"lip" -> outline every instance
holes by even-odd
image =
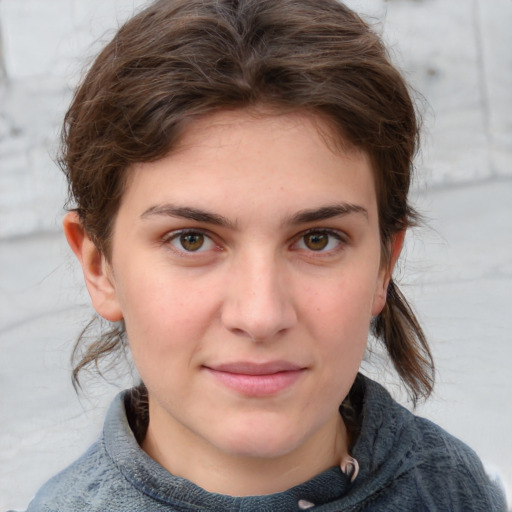
[[[225,386],[243,395],[255,397],[261,397],[275,395],[291,387],[303,374],[306,370],[306,368],[291,362],[285,361],[273,361],[265,363],[257,363],[244,361],[202,367],[207,371],[219,382]]]

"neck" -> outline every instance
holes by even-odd
[[[181,425],[175,424],[169,429],[153,415],[150,400],[150,420],[146,436],[142,444],[144,451],[172,474],[185,478],[208,491],[233,496],[266,495],[285,491],[310,479],[333,466],[339,465],[342,458],[348,454],[348,435],[341,416],[337,413],[330,422],[314,433],[303,443],[288,453],[274,457],[244,456],[225,452],[213,447],[204,439],[193,435]]]

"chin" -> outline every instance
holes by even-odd
[[[256,427],[247,427],[242,430],[239,428],[234,431],[226,429],[224,433],[222,444],[225,452],[233,456],[268,459],[277,458],[287,455],[300,445],[300,436],[294,436],[289,433],[293,430],[291,425],[286,428],[276,428],[276,425],[267,424]],[[228,436],[224,434],[229,433]]]

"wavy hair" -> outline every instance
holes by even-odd
[[[416,223],[418,216],[407,201],[419,131],[417,115],[404,79],[391,62],[380,38],[359,16],[337,0],[160,0],[151,4],[124,24],[95,60],[76,92],[64,122],[60,163],[69,183],[69,207],[76,210],[84,228],[106,258],[110,257],[112,228],[124,191],[128,170],[134,163],[156,161],[172,151],[185,127],[193,119],[224,108],[237,109],[261,105],[280,111],[306,111],[326,119],[342,141],[365,151],[370,156],[376,184],[383,262],[388,259],[393,235]],[[433,360],[421,326],[395,282],[390,282],[385,309],[371,325],[375,336],[383,342],[398,374],[406,386],[413,401],[430,394],[434,380]],[[87,346],[82,335],[75,346],[73,379],[76,386],[80,371],[125,346],[122,326],[116,325]]]

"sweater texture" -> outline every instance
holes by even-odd
[[[82,457],[43,486],[29,506],[27,512],[189,512],[193,511],[242,512],[296,511],[308,509],[317,512],[396,512],[400,511],[477,512],[506,511],[505,499],[499,488],[490,482],[476,454],[467,446],[428,420],[416,416],[394,401],[383,387],[360,374],[354,385],[360,398],[360,430],[351,454],[359,462],[360,472],[353,482],[337,467],[331,468],[310,480],[284,492],[265,496],[233,497],[208,492],[185,479],[173,476],[145,453],[138,444],[128,422],[125,403],[131,394],[125,391],[116,397],[107,414],[101,437]]]

